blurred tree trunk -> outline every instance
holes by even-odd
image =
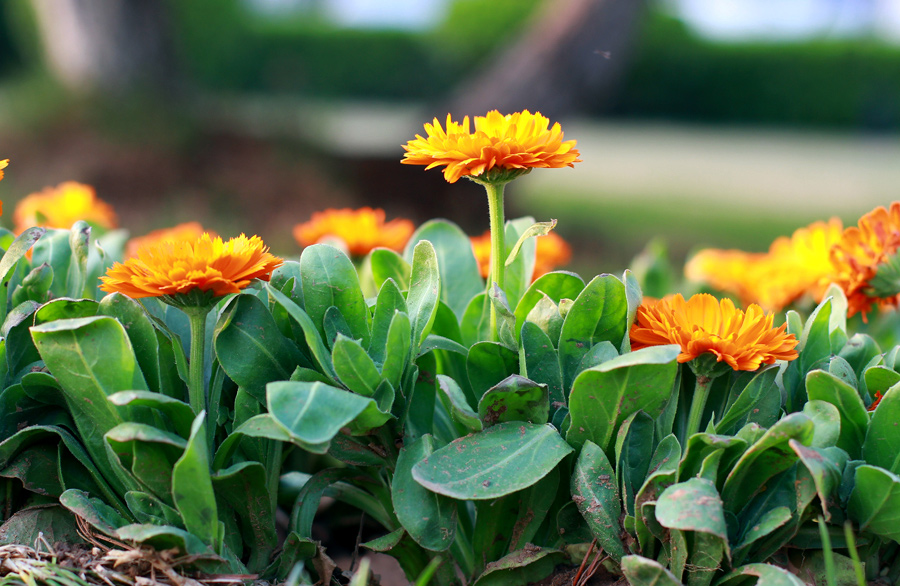
[[[449,111],[456,116],[482,114],[491,109],[497,109],[504,113],[529,109],[556,118],[574,113],[590,104],[592,110],[609,101],[625,68],[646,0],[545,0],[521,35],[492,58],[485,69],[463,83],[450,105]]]
[[[67,88],[80,93],[119,93],[139,87],[158,91],[170,88],[172,80],[173,58],[170,48],[170,29],[165,3],[159,0],[31,0],[38,22],[46,62],[53,73]]]

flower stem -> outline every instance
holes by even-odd
[[[691,399],[691,407],[688,419],[685,437],[685,441],[693,435],[700,431],[701,420],[707,401],[711,384],[713,379],[704,375],[697,375],[694,393]]]
[[[205,329],[206,319],[208,312],[206,308],[195,307],[184,310],[189,319],[191,342],[189,364],[189,375],[188,388],[190,405],[195,415],[206,409],[206,394],[204,382]]]
[[[494,282],[500,290],[504,289],[505,254],[506,250],[505,243],[505,232],[504,201],[503,196],[505,183],[484,183],[488,198],[491,239],[491,255],[489,279],[487,285],[489,293]],[[490,327],[494,341],[499,340],[499,334],[497,328],[497,312],[494,304],[490,301]]]

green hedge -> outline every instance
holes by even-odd
[[[692,121],[883,129],[900,129],[900,47],[872,40],[821,40],[799,43],[754,43],[728,44],[705,41],[691,35],[680,22],[654,12],[648,19],[633,63],[612,113],[621,116],[654,117]]]

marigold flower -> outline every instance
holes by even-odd
[[[364,207],[359,209],[328,209],[313,214],[311,220],[295,226],[293,232],[295,238],[301,246],[308,246],[331,238],[338,239],[344,243],[349,254],[353,256],[364,256],[378,246],[398,251],[403,249],[414,231],[414,224],[408,219],[395,219],[385,223],[385,210]]]
[[[271,254],[258,236],[247,237],[242,234],[225,242],[220,238],[205,233],[193,242],[177,241],[166,241],[151,243],[139,249],[136,258],[130,258],[123,263],[115,263],[102,278],[101,290],[108,292],[118,292],[133,298],[154,297],[171,297],[188,294],[196,290],[216,297],[239,292],[257,278],[268,281],[273,270],[280,266],[283,260]]]
[[[875,287],[875,279],[879,269],[888,266],[900,247],[900,202],[893,202],[889,209],[880,206],[863,216],[856,227],[850,227],[845,230],[840,240],[831,251],[835,282],[841,286],[847,296],[849,305],[848,316],[860,312],[864,314],[871,310],[873,304],[885,306],[897,306],[900,299],[896,290],[887,291],[880,287]]]
[[[794,360],[798,355],[795,349],[798,342],[794,335],[786,333],[786,324],[774,329],[772,314],[765,314],[760,306],[753,304],[744,311],[736,308],[730,299],[718,300],[710,294],[697,294],[686,300],[679,294],[673,297],[642,304],[638,309],[635,323],[630,332],[633,350],[655,345],[678,344],[682,350],[678,357],[679,362],[688,362],[706,353],[714,354],[718,362],[725,362],[735,370],[756,370],[762,364],[770,364],[778,360]]]
[[[2,180],[4,176],[4,171],[3,171],[7,166],[9,162],[8,158],[3,160],[0,160],[0,180]]]
[[[136,257],[139,249],[150,244],[166,241],[193,242],[197,240],[206,232],[213,237],[217,236],[213,231],[205,231],[199,222],[187,222],[168,228],[159,229],[151,232],[143,236],[132,238],[126,243],[125,252],[125,258],[129,258]]]
[[[74,182],[65,182],[55,187],[49,187],[41,192],[30,194],[18,203],[14,212],[15,231],[19,233],[30,227],[37,226],[52,228],[69,229],[77,220],[83,220],[96,227],[112,229],[117,227],[117,218],[111,206],[96,197],[94,189],[90,186]]]
[[[549,119],[537,112],[533,114],[527,110],[506,115],[495,110],[474,118],[475,132],[470,132],[469,116],[464,117],[462,124],[453,121],[448,113],[445,130],[436,117],[431,124],[424,124],[428,138],[418,135],[403,146],[406,151],[401,164],[428,165],[425,170],[444,165],[444,177],[450,184],[462,177],[479,178],[487,182],[505,182],[534,168],[551,168],[572,167],[580,154],[575,148],[576,140],[563,141],[563,133],[558,122],[551,127]]]
[[[827,222],[817,222],[797,230],[789,237],[780,237],[773,242],[767,253],[750,253],[738,250],[705,249],[694,255],[684,269],[688,279],[707,283],[716,289],[736,295],[744,305],[755,303],[770,311],[778,311],[807,294],[819,302],[831,281],[833,271],[830,256],[831,247],[841,239],[842,225],[839,218],[833,218]]]
[[[536,253],[534,269],[532,275],[532,281],[560,266],[567,264],[571,259],[571,248],[565,240],[554,232],[550,232],[546,235],[536,237]],[[473,250],[482,277],[487,278],[490,271],[491,239],[490,230],[479,236],[469,237]]]

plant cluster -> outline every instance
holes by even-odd
[[[0,394],[0,477],[4,487],[2,541],[31,544],[40,532],[75,542],[86,532],[137,545],[175,551],[199,570],[298,582],[338,583],[335,568],[312,532],[326,496],[356,508],[384,530],[362,547],[394,556],[411,582],[440,585],[524,585],[550,575],[558,565],[583,563],[574,582],[582,585],[601,563],[636,586],[679,585],[803,584],[805,580],[900,581],[900,349],[879,336],[877,305],[895,305],[900,204],[873,212],[819,251],[844,276],[823,288],[817,276],[802,295],[819,302],[806,318],[791,308],[780,325],[742,289],[744,309],[708,294],[643,299],[641,281],[651,282],[653,270],[583,279],[573,272],[536,270],[540,239],[556,225],[503,216],[503,185],[536,167],[563,167],[578,162],[579,153],[545,117],[525,112],[504,116],[494,111],[473,121],[434,123],[406,146],[405,163],[444,167],[449,182],[465,176],[485,186],[490,206],[490,254],[481,267],[469,237],[445,219],[426,222],[402,244],[406,222],[387,224],[381,210],[332,210],[295,230],[305,247],[297,260],[275,258],[256,236],[224,240],[190,224],[145,238],[127,254],[126,234],[89,215],[68,227],[33,226],[0,234],[2,390]],[[872,335],[847,330],[852,300],[861,295]],[[735,263],[763,260],[729,256],[734,276],[746,274]],[[48,224],[49,214],[35,204],[33,224]]]

